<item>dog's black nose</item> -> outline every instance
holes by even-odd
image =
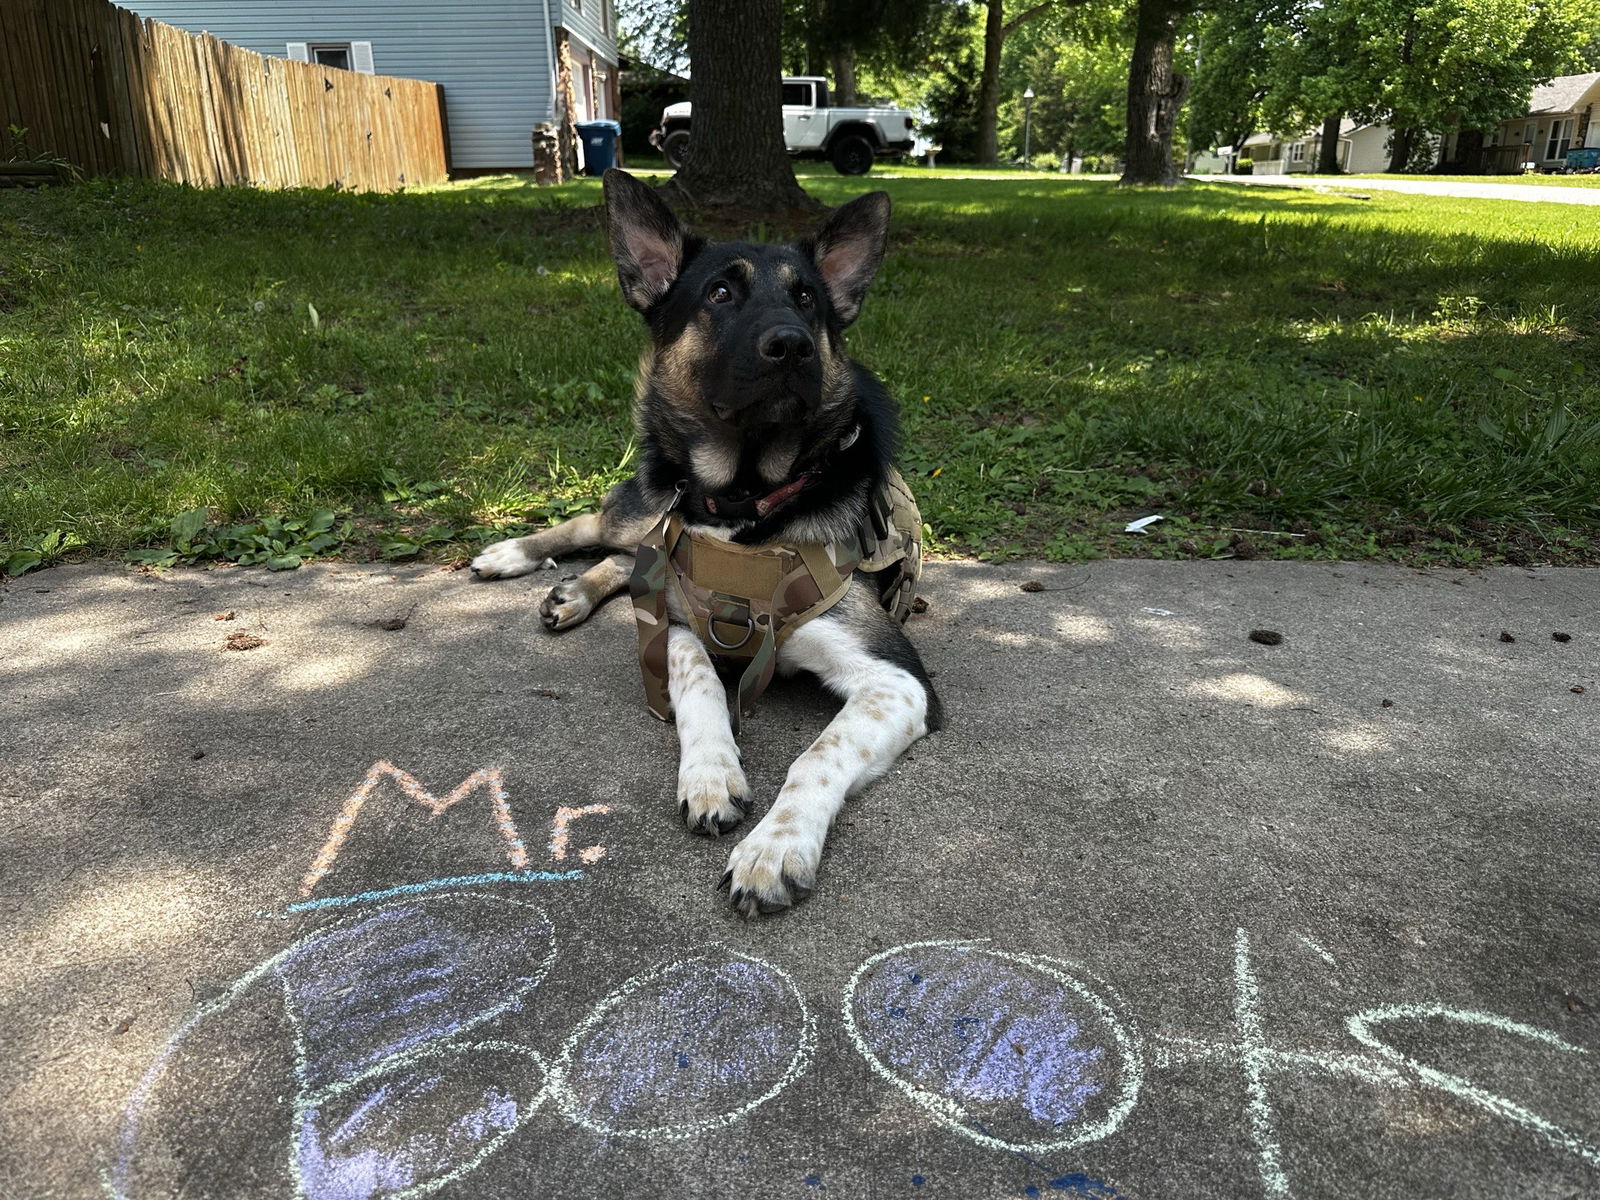
[[[762,335],[759,346],[762,357],[773,364],[798,365],[809,361],[815,353],[815,344],[809,331],[799,326],[789,325],[775,327]]]

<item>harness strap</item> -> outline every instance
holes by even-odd
[[[646,534],[636,549],[634,568],[630,576],[629,588],[635,612],[642,679],[648,708],[658,719],[669,720],[671,713],[667,652],[669,630],[667,588],[672,575],[671,555],[682,522],[674,523],[674,513],[686,489],[686,483],[680,483],[673,500],[659,522]]]
[[[746,546],[687,531],[678,510],[688,485],[681,483],[670,507],[639,544],[629,586],[636,617],[641,672],[648,708],[659,720],[671,717],[668,655],[669,621],[675,596],[679,613],[716,658],[748,660],[729,704],[733,732],[772,680],[779,650],[796,629],[830,609],[845,596],[855,569],[876,572],[899,562],[901,569],[895,581],[883,580],[882,604],[900,621],[908,614],[920,566],[920,516],[899,474],[893,471],[887,485],[897,495],[874,494],[867,504],[868,516],[857,534],[830,545],[816,543]]]

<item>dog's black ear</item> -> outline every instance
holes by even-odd
[[[686,237],[683,225],[653,190],[624,171],[612,167],[604,173],[603,188],[611,246],[623,295],[630,305],[642,312],[648,311],[669,289],[681,268]]]
[[[891,205],[887,192],[877,191],[860,196],[830,214],[815,239],[812,252],[814,261],[827,287],[832,304],[842,323],[847,325],[855,320],[868,289],[881,264],[885,250]]]

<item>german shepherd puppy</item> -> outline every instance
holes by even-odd
[[[690,234],[650,188],[615,168],[603,178],[607,221],[623,297],[643,315],[651,338],[636,383],[635,417],[642,449],[639,473],[609,491],[599,512],[487,547],[471,565],[481,579],[505,578],[555,565],[551,557],[598,545],[616,551],[573,581],[555,585],[539,608],[551,630],[571,629],[630,581],[635,548],[675,501],[691,529],[743,545],[832,541],[849,537],[867,516],[865,505],[892,465],[898,431],[897,412],[878,379],[846,356],[843,331],[856,317],[884,253],[891,202],[883,191],[864,195],[834,211],[813,238],[794,245],[707,242]],[[722,883],[745,915],[781,910],[810,892],[828,829],[847,796],[883,774],[909,745],[941,724],[940,703],[918,654],[880,602],[874,578],[857,571],[842,602],[794,630],[778,651],[778,672],[811,671],[845,703],[820,737],[794,762],[773,806],[733,851]],[[682,818],[696,831],[718,836],[736,826],[751,807],[723,687],[706,646],[674,611],[667,644],[668,685],[681,749],[677,796]]]

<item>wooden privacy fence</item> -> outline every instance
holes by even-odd
[[[94,174],[127,174],[207,186],[245,184],[267,187],[328,186],[384,191],[447,178],[442,90],[436,83],[365,74],[262,56],[207,35],[195,36],[99,0],[0,0],[0,136],[11,124],[25,129],[28,150],[56,155]]]

